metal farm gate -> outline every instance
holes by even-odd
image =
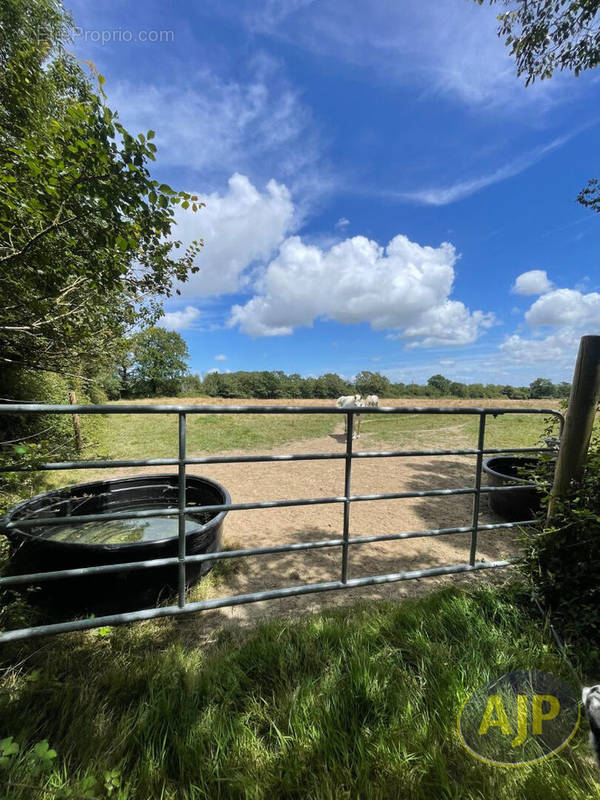
[[[536,408],[390,407],[369,408],[368,413],[375,415],[473,415],[479,418],[477,445],[470,449],[368,451],[353,451],[353,430],[357,409],[340,409],[336,407],[274,406],[98,405],[46,405],[29,403],[0,405],[1,414],[178,414],[178,457],[162,459],[95,460],[4,466],[2,472],[165,466],[178,466],[178,506],[170,508],[71,516],[68,521],[80,523],[99,521],[177,515],[179,536],[178,556],[145,561],[0,577],[0,588],[93,574],[139,570],[178,565],[178,604],[0,632],[0,643],[33,637],[177,615],[285,597],[389,583],[419,578],[506,567],[511,561],[477,561],[478,531],[532,525],[534,520],[479,525],[480,498],[484,492],[514,491],[514,487],[481,486],[483,456],[487,454],[549,452],[545,447],[499,449],[485,447],[486,418],[510,414],[539,414],[558,418],[561,432],[564,422],[562,414],[552,409]],[[345,460],[344,491],[339,496],[201,506],[204,510],[218,512],[343,503],[343,528],[341,537],[318,541],[190,555],[186,555],[185,514],[199,511],[197,506],[186,507],[186,465],[234,463],[334,460]],[[290,414],[334,414],[347,416],[346,444],[344,453],[188,457],[186,450],[186,421],[188,416],[198,414]],[[340,548],[340,580],[277,589],[186,603],[186,565],[197,562],[318,549]],[[476,467],[472,486],[354,496],[351,489],[352,467],[354,459],[452,455],[476,455]],[[465,526],[350,538],[349,534],[352,503],[437,496],[441,495],[469,495],[473,498],[471,523]],[[351,545],[454,534],[471,533],[469,562],[413,571],[353,578],[348,575],[348,555]],[[25,528],[64,523],[64,517],[32,517],[9,523],[6,527]],[[535,488],[534,484],[522,484],[521,489]]]

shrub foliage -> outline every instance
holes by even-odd
[[[600,606],[600,551],[599,547],[600,521],[600,433],[592,438],[583,479],[571,485],[568,495],[560,502],[550,524],[528,531],[525,535],[525,553],[523,568],[533,591],[565,635],[579,637],[597,637],[600,632],[600,618],[597,611]]]

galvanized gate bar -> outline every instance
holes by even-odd
[[[20,413],[81,414],[177,414],[182,411],[188,414],[305,414],[329,414],[334,415],[356,413],[351,410],[330,406],[290,406],[268,405],[254,406],[250,405],[236,406],[184,405],[102,404],[95,405],[73,404],[75,405],[10,403],[0,405],[1,413],[16,414]],[[456,406],[436,407],[432,406],[420,407],[382,407],[371,407],[361,413],[377,415],[412,414],[434,415],[438,414],[451,415],[479,415],[483,413],[494,416],[509,414],[537,414],[552,415],[562,419],[562,414],[554,409],[544,408],[460,407]]]
[[[179,563],[178,557],[166,557],[148,560],[96,566],[30,574],[0,577],[0,587],[30,583],[34,581],[46,582],[51,580],[122,571],[133,571],[150,568],[174,565]],[[186,556],[186,564],[270,554],[336,547],[342,547],[345,543],[343,538],[237,550],[220,551]],[[348,546],[408,539],[452,535],[472,532],[472,526],[458,527],[348,538]],[[537,519],[500,523],[480,524],[477,529],[487,531],[525,526],[535,524]]]
[[[34,581],[46,582],[51,580],[122,571],[133,571],[150,568],[174,565],[179,563],[178,557],[167,557],[149,560],[71,569],[11,576],[0,577],[0,587],[30,583]],[[343,538],[306,542],[238,550],[223,551],[186,556],[185,563],[195,563],[245,557],[343,546],[345,543]],[[349,538],[347,544],[351,546],[379,542],[459,534],[472,532],[472,526],[447,528]],[[487,531],[525,526],[535,524],[537,520],[531,519],[512,522],[480,524],[477,529]]]
[[[368,502],[382,500],[409,499],[411,498],[477,494],[477,487],[466,487],[451,489],[421,490],[391,493],[332,497],[312,498],[293,500],[270,501],[192,506],[186,506],[183,510],[185,514],[191,514],[201,509],[210,512],[249,510],[344,503],[348,500],[352,502]],[[80,522],[106,521],[164,516],[173,516],[179,514],[179,507],[168,507],[168,508],[133,511],[113,512],[85,515],[72,515],[69,519]],[[56,517],[33,517],[20,520],[6,524],[5,528],[31,528],[64,524],[64,518]],[[518,486],[480,486],[479,492],[486,493],[527,490],[537,488],[536,484],[523,484]]]
[[[181,463],[179,458],[153,458],[153,459],[95,460],[64,462],[44,462],[32,465],[20,464],[8,466],[0,466],[0,473],[47,471],[52,470],[64,470],[164,466],[177,466]],[[191,457],[184,460],[185,465],[223,464],[228,463],[259,463],[296,461],[341,460],[346,458],[345,453],[316,453],[308,454],[256,455]],[[364,451],[353,451],[353,459],[412,457],[458,455],[478,455],[479,449],[448,450]],[[553,448],[532,447],[530,448],[484,448],[483,454],[522,453],[544,453],[553,452]]]
[[[480,417],[478,435],[478,451],[476,463],[475,482],[475,493],[473,497],[473,506],[472,529],[470,552],[470,563],[472,566],[475,562],[477,543],[477,532],[479,521],[480,495],[481,493],[481,481],[483,450],[485,438],[485,432],[486,416],[484,412]]]
[[[349,579],[345,583],[334,581],[273,590],[188,603],[182,608],[178,606],[168,606],[74,621],[33,627],[5,632],[0,635],[0,642],[7,642],[47,635],[90,629],[189,613],[247,604],[286,597],[390,583],[401,581],[499,568],[509,566],[515,561],[511,559],[491,562],[480,562],[474,565],[464,564],[406,572]]]
[[[186,600],[186,537],[185,533],[186,519],[185,513],[186,503],[186,467],[185,463],[186,451],[186,413],[180,413],[178,422],[179,460],[178,489],[178,577],[179,599],[179,607],[184,608]]]
[[[0,642],[140,620],[242,604],[283,597],[484,569],[507,566],[511,561],[475,562],[478,531],[535,524],[536,520],[479,525],[480,493],[536,489],[536,484],[492,487],[481,487],[482,456],[487,453],[553,452],[544,448],[484,448],[486,417],[510,414],[542,414],[557,417],[562,432],[564,420],[561,414],[553,409],[518,408],[404,407],[369,408],[368,414],[420,414],[479,415],[478,448],[412,451],[353,452],[352,440],[355,409],[340,409],[336,407],[274,406],[142,406],[136,405],[66,406],[22,404],[0,405],[0,413],[116,414],[141,413],[177,415],[179,436],[178,458],[172,459],[155,459],[95,460],[0,467],[2,473],[54,469],[86,469],[131,466],[178,466],[178,506],[153,510],[70,516],[71,520],[80,523],[95,521],[170,516],[178,516],[178,556],[174,557],[77,569],[0,577],[0,588],[72,577],[178,565],[178,605],[48,625],[0,633]],[[186,556],[185,518],[187,514],[197,512],[199,505],[186,505],[186,468],[187,464],[239,463],[345,459],[344,496],[258,502],[219,504],[201,506],[204,511],[214,512],[344,503],[344,524],[341,538]],[[347,419],[346,453],[186,457],[186,416],[191,414],[345,414]],[[233,558],[317,549],[339,547],[342,551],[341,580],[266,591],[186,604],[186,565]],[[438,455],[477,455],[475,487],[358,495],[351,495],[351,472],[353,458],[432,456]],[[450,495],[473,495],[473,520],[469,526],[357,537],[349,537],[351,503]],[[471,532],[470,563],[414,571],[351,579],[347,576],[349,547],[368,543],[457,534]],[[38,516],[8,524],[7,528],[34,528],[43,525],[61,524],[61,518]]]
[[[352,458],[353,456],[352,449],[354,425],[354,414],[349,412],[347,416],[346,433],[345,473],[344,478],[344,493],[343,530],[342,564],[341,569],[341,579],[342,583],[347,583],[348,546],[351,503],[350,499],[351,483]]]

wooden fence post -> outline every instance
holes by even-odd
[[[572,480],[582,477],[600,395],[600,336],[587,335],[581,338],[573,379],[563,434],[561,440],[548,510],[548,520],[553,515],[557,500],[567,492]]]
[[[81,452],[83,448],[83,444],[80,427],[79,418],[75,412],[72,416],[76,443],[77,452]],[[69,393],[69,403],[74,406],[77,402],[75,392],[71,390]]]

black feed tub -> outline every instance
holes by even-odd
[[[178,507],[178,475],[151,475],[85,483],[46,493],[15,505],[0,521],[0,532],[10,539],[10,570],[13,575],[141,561],[178,556],[178,517],[174,516],[70,524],[70,516]],[[32,597],[45,605],[103,613],[113,613],[152,606],[174,594],[178,585],[178,566],[174,565],[112,572],[96,575],[69,577],[40,582]],[[186,479],[186,506],[199,506],[198,511],[186,515],[186,555],[220,551],[222,526],[226,512],[206,512],[200,506],[228,504],[231,498],[223,486],[206,478],[189,475]],[[57,517],[66,520],[64,525],[48,525],[31,528],[6,528],[7,523],[36,517]],[[186,585],[191,586],[212,568],[213,560],[186,565]]]
[[[517,486],[534,482],[526,476],[538,470],[541,461],[539,457],[532,456],[495,456],[484,461],[483,470],[487,476],[487,483],[491,486]],[[534,518],[540,510],[541,500],[545,493],[543,489],[516,489],[512,491],[492,492],[488,493],[490,507],[493,512],[508,521],[522,521]]]

